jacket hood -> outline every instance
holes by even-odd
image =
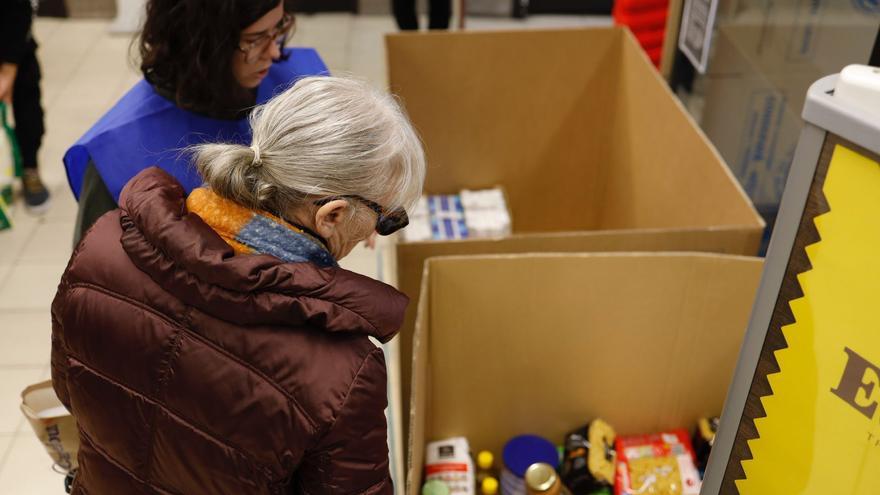
[[[221,319],[240,325],[308,325],[331,332],[361,333],[372,336],[384,343],[390,340],[401,327],[408,298],[390,286],[367,277],[339,268],[322,268],[310,263],[287,263],[268,255],[234,255],[233,249],[200,218],[186,209],[184,189],[173,177],[159,168],[153,167],[143,171],[128,183],[120,195],[122,245],[132,262],[161,286],[187,304]]]

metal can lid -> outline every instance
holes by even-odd
[[[557,482],[557,474],[553,466],[545,463],[535,463],[528,468],[525,474],[525,482],[529,489],[540,492],[546,491],[552,488]]]

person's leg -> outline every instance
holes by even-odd
[[[418,30],[418,20],[416,12],[416,0],[392,0],[392,6],[395,18],[399,28],[402,30]]]
[[[40,179],[38,172],[38,152],[41,145],[44,132],[44,117],[41,102],[41,95],[40,86],[41,76],[40,67],[35,54],[36,48],[35,43],[31,42],[27,53],[21,60],[13,90],[13,106],[16,136],[19,143],[24,166],[23,189],[26,205],[30,210],[39,212],[48,205],[49,193]]]
[[[451,13],[451,0],[430,0],[429,29],[437,29],[444,30],[449,28]]]

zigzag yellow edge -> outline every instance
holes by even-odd
[[[835,149],[823,190],[830,210],[812,219],[820,239],[805,248],[811,268],[796,276],[804,295],[788,302],[794,322],[781,328],[788,347],[773,352],[780,371],[767,376],[771,393],[760,398],[766,415],[754,420],[757,437],[747,441],[753,458],[740,462],[746,478],[734,481],[740,495],[812,495],[833,493],[876,494],[880,485],[877,478],[869,474],[880,465],[880,452],[866,441],[872,428],[880,434],[874,421],[851,409],[850,405],[833,397],[831,390],[838,382],[830,383],[829,370],[842,371],[846,363],[845,345],[868,351],[877,348],[878,341],[872,332],[859,332],[858,328],[875,328],[879,317],[872,311],[857,311],[866,304],[861,295],[877,292],[880,267],[874,254],[874,247],[880,244],[880,195],[880,169],[877,162],[839,145]],[[830,323],[849,322],[832,333],[816,331],[816,320],[825,328]]]
[[[754,419],[755,427],[759,437],[746,441],[752,454],[752,459],[741,461],[746,478],[735,481],[737,488],[741,494],[748,493],[748,482],[754,473],[756,464],[762,448],[761,432],[766,430],[766,425],[778,410],[778,402],[775,395],[776,391],[785,386],[785,380],[795,378],[784,375],[789,355],[800,347],[804,332],[796,332],[797,328],[809,306],[807,294],[803,296],[792,300],[788,303],[794,317],[794,323],[782,326],[781,330],[788,346],[773,352],[780,371],[766,375],[772,393],[764,396],[760,399],[766,415],[763,417]],[[819,231],[820,240],[805,247],[807,258],[812,261],[811,253],[822,243],[821,236],[821,219],[832,212],[826,212],[813,219],[814,224]],[[814,270],[812,268],[796,275],[799,285],[804,288],[804,279]]]

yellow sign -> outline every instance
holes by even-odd
[[[812,268],[797,277],[805,296],[790,302],[796,322],[782,328],[788,347],[775,353],[781,372],[768,376],[774,394],[761,399],[768,415],[755,421],[759,437],[748,442],[754,459],[742,462],[747,479],[736,481],[740,495],[880,495],[880,164],[838,144],[834,150],[823,189],[830,211],[815,218],[821,241],[806,247]]]

